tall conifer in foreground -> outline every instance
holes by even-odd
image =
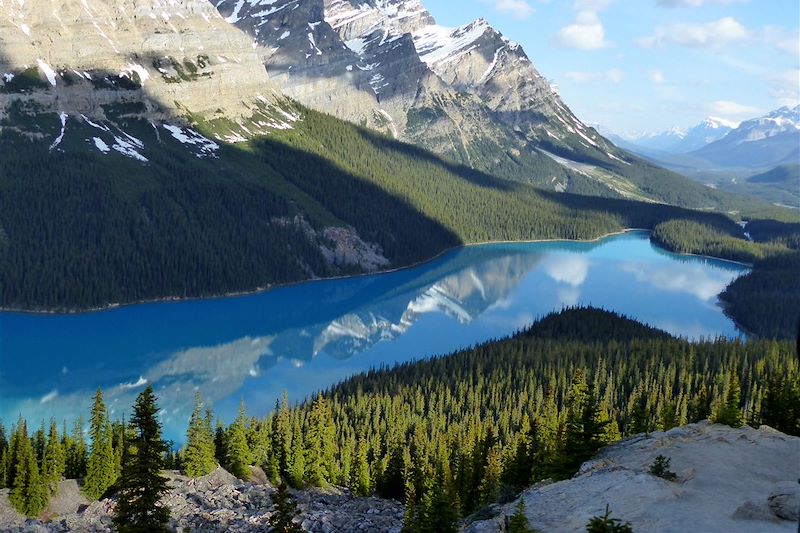
[[[88,462],[86,476],[84,480],[83,491],[91,500],[98,500],[116,480],[111,430],[106,407],[103,401],[102,391],[98,388],[95,396],[90,419],[90,426],[91,450]]]
[[[122,478],[119,483],[119,495],[114,518],[114,524],[119,533],[152,533],[167,531],[166,525],[169,519],[169,510],[159,502],[168,489],[166,478],[161,475],[165,454],[168,450],[167,444],[161,439],[161,427],[157,419],[158,408],[152,386],[148,386],[137,398],[130,424],[133,433],[126,442],[123,458]]]
[[[273,533],[301,533],[305,530],[293,521],[294,517],[298,514],[296,503],[289,492],[288,487],[285,482],[281,482],[278,487],[276,492],[273,496],[273,500],[275,505],[275,509],[269,519],[269,524]]]
[[[203,476],[213,471],[217,465],[215,454],[214,436],[211,426],[211,416],[204,415],[202,402],[199,393],[196,393],[194,410],[192,414],[187,432],[187,441],[183,469],[185,474],[191,477]]]
[[[16,440],[18,447],[16,453],[16,465],[11,493],[9,499],[13,507],[21,513],[29,517],[37,517],[47,506],[49,494],[41,478],[37,463],[36,453],[28,436],[26,423],[22,422],[17,429]]]
[[[740,408],[741,394],[741,389],[739,379],[735,373],[731,373],[728,382],[728,386],[723,400],[718,406],[713,418],[713,422],[727,425],[736,428],[743,426],[743,414]]]
[[[41,474],[45,483],[55,495],[58,491],[58,484],[64,474],[66,466],[66,454],[61,443],[58,433],[58,428],[55,419],[52,419],[43,458],[43,466]]]
[[[253,458],[247,440],[246,422],[247,423],[246,411],[243,401],[240,405],[238,416],[228,430],[226,437],[226,464],[230,472],[241,480],[249,480],[251,475],[250,466],[253,462]]]

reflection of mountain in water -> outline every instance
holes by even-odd
[[[492,305],[507,297],[518,283],[541,259],[540,254],[516,254],[488,260],[450,275],[418,294],[405,294],[380,304],[350,313],[332,321],[315,336],[311,353],[315,356],[323,352],[334,357],[344,359],[367,349],[380,340],[391,340],[403,334],[424,314],[437,312],[445,314],[463,323],[468,323]]]
[[[698,258],[680,257],[653,249],[643,234],[631,234],[596,243],[501,244],[464,248],[418,267],[386,274],[303,284],[246,297],[130,307],[103,313],[46,317],[0,314],[0,418],[13,421],[19,413],[31,420],[65,419],[88,409],[92,391],[102,386],[111,409],[120,415],[129,411],[134,398],[146,384],[153,384],[160,399],[161,415],[172,437],[182,434],[196,390],[226,419],[234,414],[240,397],[264,413],[283,389],[291,389],[294,400],[371,366],[401,360],[395,346],[408,357],[447,352],[469,343],[509,334],[538,315],[563,306],[589,302],[632,315],[678,334],[697,335],[735,331],[716,305],[714,296],[744,268]],[[400,340],[424,315],[449,316],[452,320],[428,320]],[[313,361],[308,370],[295,369],[279,360],[300,366]],[[382,340],[398,340],[397,345],[378,344]],[[359,359],[343,361],[363,352],[370,352]],[[39,380],[26,379],[35,373]]]

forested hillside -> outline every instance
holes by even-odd
[[[694,221],[675,219],[657,225],[651,237],[654,242],[668,249],[682,253],[700,254],[751,263],[753,267],[751,272],[731,283],[720,296],[728,314],[750,334],[768,338],[794,338],[800,334],[800,284],[797,279],[800,268],[800,224],[781,222],[773,220],[752,220],[747,223],[746,229],[752,240],[746,240],[728,232],[724,228]]]
[[[219,463],[241,478],[250,477],[249,465],[261,466],[274,483],[281,479],[297,487],[335,484],[350,487],[356,494],[375,494],[404,501],[409,531],[452,531],[456,521],[497,500],[504,500],[538,479],[569,477],[603,445],[637,433],[670,428],[706,418],[733,426],[764,423],[789,434],[800,435],[800,372],[793,342],[712,339],[691,343],[608,312],[590,308],[564,310],[507,339],[487,343],[446,356],[373,371],[352,378],[299,405],[276,404],[276,411],[262,418],[249,417],[242,406],[238,418],[227,428],[213,422],[213,414],[198,397],[183,450],[166,458],[165,467],[179,467],[192,477],[209,473]],[[70,436],[53,421],[48,435],[44,425],[36,432],[21,420],[12,428],[10,441],[0,429],[0,481],[16,490],[17,484],[33,479],[47,487],[61,476],[85,476],[84,492],[95,499],[114,487],[124,460],[121,450],[126,438],[125,426],[109,414],[98,391],[90,417],[93,445],[86,445],[80,422]],[[30,493],[41,499],[46,489]],[[19,458],[35,458],[20,466]]]
[[[156,298],[204,296],[262,288],[272,284],[365,270],[369,265],[338,260],[330,251],[340,245],[325,229],[344,226],[361,247],[386,257],[389,266],[400,266],[427,259],[449,247],[468,242],[549,238],[586,239],[630,227],[652,228],[660,222],[677,217],[705,221],[735,235],[742,231],[727,217],[654,204],[544,192],[530,186],[496,178],[444,160],[433,154],[298,106],[295,127],[246,142],[221,146],[209,156],[185,149],[185,144],[136,117],[136,105],[105,107],[109,130],[138,139],[145,162],[114,151],[107,153],[85,147],[98,135],[97,125],[87,120],[71,121],[58,149],[53,150],[16,132],[15,124],[55,139],[62,125],[57,114],[27,114],[20,104],[4,119],[0,147],[4,154],[0,177],[0,306],[44,310],[74,310]],[[197,127],[210,136],[234,126],[223,120],[202,123]]]

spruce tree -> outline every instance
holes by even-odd
[[[66,466],[66,454],[60,440],[56,421],[52,418],[44,455],[42,476],[45,483],[55,495],[58,490],[58,484],[64,474]]]
[[[354,461],[352,465],[351,484],[355,493],[360,496],[368,496],[371,492],[371,484],[370,471],[367,456],[367,445],[366,440],[362,438],[358,443]]]
[[[115,483],[115,464],[112,443],[111,429],[106,407],[103,401],[102,391],[98,388],[95,396],[90,419],[90,426],[91,450],[88,462],[86,475],[83,486],[83,490],[87,497],[93,500],[97,500]]]
[[[528,519],[525,513],[525,503],[521,498],[515,507],[515,513],[509,518],[507,530],[508,533],[534,533],[534,530],[530,526]]]
[[[598,516],[592,517],[586,527],[587,533],[633,533],[633,530],[629,523],[628,523],[616,518],[611,518],[611,512],[608,505],[606,505],[604,516]]]
[[[233,475],[243,480],[249,480],[251,475],[250,465],[252,465],[253,460],[247,440],[247,435],[246,426],[247,420],[245,407],[242,401],[239,410],[239,414],[227,431],[225,442],[226,450],[226,466]]]
[[[269,524],[272,532],[277,533],[301,533],[305,530],[292,520],[298,515],[296,504],[290,493],[287,484],[282,481],[278,486],[277,490],[273,498],[275,509],[269,519]]]
[[[287,474],[288,479],[291,485],[295,487],[303,487],[305,478],[305,449],[302,437],[302,433],[296,428],[292,433],[291,450]]]
[[[728,382],[728,387],[724,399],[718,406],[713,418],[713,422],[730,426],[736,428],[741,427],[744,423],[742,410],[740,408],[741,394],[741,390],[738,378],[735,373],[731,373]]]
[[[22,422],[18,429],[16,440],[18,444],[12,489],[9,498],[11,504],[19,512],[29,517],[38,517],[47,505],[49,494],[39,471],[34,448],[28,436],[26,423]]]
[[[122,477],[119,483],[119,495],[113,522],[119,533],[154,533],[167,530],[170,510],[159,501],[168,489],[167,480],[161,473],[168,446],[161,436],[161,427],[157,417],[158,409],[152,386],[148,386],[137,398],[130,424],[132,432],[124,452]]]
[[[67,438],[65,432],[64,441],[64,446],[66,453],[66,462],[65,477],[69,479],[78,479],[83,478],[86,474],[88,458],[88,449],[83,430],[84,420],[82,415],[74,421],[71,437]]]
[[[336,467],[336,440],[335,428],[328,403],[319,393],[311,407],[310,420],[308,429],[304,436],[306,452],[305,461],[305,476],[308,483],[314,486],[322,486],[326,483],[334,481],[338,475]]]
[[[198,391],[195,396],[195,404],[187,432],[187,442],[184,455],[183,470],[188,477],[198,477],[206,475],[213,471],[217,465],[215,456],[214,437],[209,423],[210,417],[204,415],[202,402]]]

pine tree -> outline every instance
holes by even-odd
[[[248,444],[247,439],[246,422],[247,423],[246,411],[243,401],[239,409],[239,414],[227,431],[225,440],[226,452],[226,464],[230,472],[235,476],[243,480],[249,480],[251,475],[250,465],[252,464],[253,460]]]
[[[119,497],[113,522],[119,533],[154,533],[167,530],[166,525],[169,519],[169,510],[159,502],[168,489],[166,478],[162,476],[161,472],[168,447],[161,437],[161,427],[157,417],[158,409],[152,386],[148,386],[137,398],[130,424],[133,433],[127,441],[123,462],[123,473],[119,485]]]
[[[321,486],[336,479],[338,473],[335,467],[336,463],[336,453],[335,430],[329,405],[322,395],[318,395],[311,407],[310,422],[304,437],[306,451],[305,460],[305,471],[306,481],[313,486]]]
[[[226,438],[226,431],[221,421],[217,418],[214,436],[214,445],[216,462],[221,465],[226,464],[227,459]]]
[[[435,533],[446,533],[458,531],[457,522],[459,515],[459,504],[457,495],[446,458],[442,456],[437,460],[436,475],[430,491],[429,497],[425,498],[427,505],[424,513],[425,519],[421,529],[426,532]]]
[[[277,533],[301,533],[305,530],[293,521],[293,520],[298,513],[295,501],[290,494],[288,487],[285,482],[281,482],[273,498],[275,509],[269,519],[269,524],[272,532]]]
[[[95,396],[90,419],[90,437],[92,442],[83,489],[84,493],[92,500],[97,500],[115,483],[115,466],[110,425],[106,408],[103,400],[102,391],[98,388]]]
[[[592,517],[586,527],[587,533],[634,533],[629,523],[623,522],[619,519],[615,518],[611,518],[611,512],[608,505],[606,505],[604,516],[598,516]]]
[[[304,485],[305,473],[305,449],[301,433],[297,428],[292,432],[291,451],[287,474],[288,479],[291,485],[295,487],[301,487]]]
[[[66,467],[66,454],[61,443],[58,433],[58,428],[55,419],[52,419],[44,454],[42,476],[45,483],[53,494],[58,493],[58,484],[64,474]]]
[[[731,373],[728,382],[728,386],[724,400],[718,406],[712,422],[726,425],[737,428],[743,426],[743,414],[740,407],[741,395],[741,390],[738,378],[735,373]]]
[[[400,444],[395,442],[389,446],[389,456],[386,463],[386,467],[380,479],[378,491],[382,497],[403,501],[405,491],[404,478],[404,473],[406,466],[404,458],[405,452],[404,448]]]
[[[500,480],[502,473],[501,452],[496,448],[492,448],[487,452],[483,477],[478,487],[479,499],[479,504],[487,504],[493,502],[497,496],[500,484]]]
[[[48,492],[39,472],[34,448],[28,436],[26,423],[22,422],[18,428],[16,440],[18,444],[16,455],[16,463],[11,493],[9,497],[10,502],[17,511],[29,517],[36,517],[46,508],[48,501]]]
[[[355,493],[360,496],[368,496],[371,492],[371,482],[369,466],[367,458],[367,444],[366,440],[362,438],[358,442],[354,461],[352,465],[351,484]]]
[[[198,477],[206,475],[213,471],[217,465],[215,456],[214,437],[209,423],[210,417],[204,415],[202,402],[198,391],[195,396],[195,407],[190,419],[189,427],[187,431],[187,442],[184,456],[183,471],[188,477]]]
[[[20,414],[16,425],[12,427],[12,431],[5,459],[5,472],[4,476],[8,487],[12,487],[16,476],[17,467],[19,462],[19,457],[21,444],[21,434],[20,430],[25,423]]]
[[[677,475],[669,469],[671,461],[672,460],[662,455],[658,455],[649,470],[651,474],[669,481],[673,481],[677,479]]]
[[[88,458],[88,449],[83,431],[84,420],[82,415],[74,421],[71,437],[67,438],[65,431],[64,434],[64,448],[66,452],[66,462],[65,477],[69,479],[78,479],[83,478],[86,474]]]
[[[509,520],[507,530],[508,533],[534,533],[534,530],[530,526],[528,519],[525,513],[525,503],[521,498],[515,507],[515,511]]]
[[[39,428],[36,432],[32,440],[33,447],[37,463],[40,473],[42,472],[43,468],[44,453],[46,446],[46,434],[44,421],[42,420]]]

